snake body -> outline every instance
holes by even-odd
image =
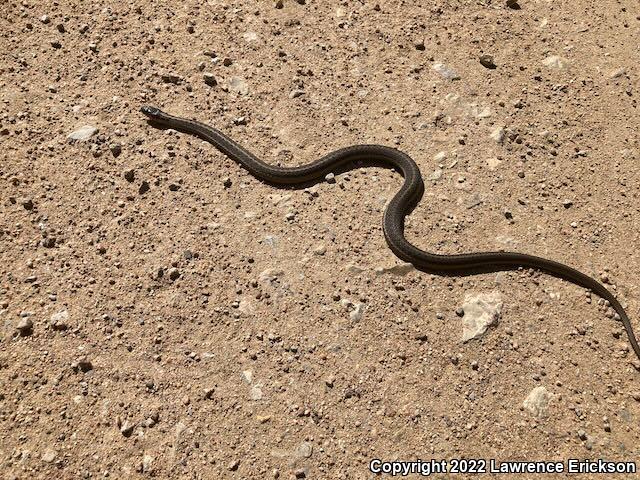
[[[383,232],[389,247],[397,257],[419,268],[435,273],[449,273],[489,269],[496,271],[530,267],[570,281],[593,292],[608,302],[624,325],[630,343],[636,355],[640,360],[640,348],[627,313],[613,294],[602,284],[593,278],[571,267],[549,259],[521,253],[499,251],[449,255],[435,254],[422,250],[411,244],[404,235],[404,220],[421,199],[424,192],[424,185],[419,168],[413,159],[399,150],[379,145],[354,145],[334,151],[309,164],[291,167],[280,167],[267,164],[217,129],[197,121],[170,115],[152,106],[144,106],[140,109],[153,123],[197,136],[210,143],[227,156],[240,164],[258,179],[275,185],[299,186],[324,179],[327,174],[343,169],[360,161],[382,164],[397,170],[405,177],[402,187],[388,204],[383,216]]]

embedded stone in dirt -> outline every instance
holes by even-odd
[[[501,297],[499,292],[492,292],[490,293],[482,293],[475,295],[466,295],[462,306],[463,316],[463,330],[462,341],[464,342],[481,336],[485,333],[489,326],[496,324],[500,316],[502,305]]]
[[[67,137],[68,140],[77,141],[85,141],[89,140],[92,136],[98,132],[98,128],[91,125],[86,125],[69,134]]]
[[[544,386],[540,386],[533,389],[523,402],[523,408],[536,417],[547,416],[550,401],[552,397],[551,395]]]

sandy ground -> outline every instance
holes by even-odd
[[[446,278],[404,268],[387,247],[380,228],[384,205],[402,184],[400,176],[386,169],[358,169],[307,190],[279,190],[261,183],[211,146],[191,136],[149,127],[138,108],[146,103],[215,125],[268,161],[287,166],[307,162],[330,150],[357,143],[383,143],[411,154],[422,170],[428,190],[407,223],[407,236],[419,247],[440,253],[509,249],[559,260],[606,281],[638,323],[640,220],[638,119],[640,11],[636,0],[521,1],[519,10],[497,0],[406,2],[285,0],[280,2],[57,1],[9,0],[0,6],[0,470],[4,478],[371,478],[369,460],[480,458],[546,460],[580,458],[640,461],[640,364],[630,350],[620,323],[581,288],[538,272],[521,271]],[[461,342],[465,296],[496,294],[503,305],[500,320],[479,339]],[[538,414],[522,404],[537,386],[546,392]],[[66,137],[87,125],[84,141]],[[467,478],[445,473],[434,478]]]

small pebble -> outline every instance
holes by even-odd
[[[121,153],[122,152],[122,148],[120,144],[114,143],[113,143],[109,145],[109,148],[111,152],[114,157],[118,157]]]
[[[50,318],[50,323],[51,327],[55,330],[64,330],[68,328],[68,324],[69,314],[67,310],[64,310],[59,312],[52,314]]]
[[[93,369],[93,366],[91,361],[86,357],[83,357],[73,364],[74,369],[79,370],[85,373]]]
[[[217,84],[217,80],[216,78],[213,74],[209,73],[204,73],[203,75],[204,83],[210,86],[216,86]]]
[[[497,67],[492,56],[490,55],[486,55],[486,54],[481,56],[479,60],[482,66],[483,66],[488,69],[496,69]]]
[[[26,317],[21,319],[19,323],[17,324],[16,328],[21,336],[26,336],[31,335],[31,334],[33,330],[33,323],[31,319]]]
[[[169,73],[161,75],[161,78],[164,83],[177,84],[181,82],[182,78],[179,76],[175,74],[172,73]]]
[[[21,201],[22,206],[27,210],[31,211],[34,207],[34,204],[31,198],[23,198]]]
[[[135,425],[135,424],[126,421],[121,425],[120,430],[121,434],[125,437],[130,437],[133,432]]]
[[[49,463],[53,462],[55,460],[57,453],[55,450],[49,448],[42,454],[41,458],[44,462]]]
[[[169,274],[169,278],[173,281],[177,280],[180,276],[181,275],[179,270],[177,268],[173,267],[174,268],[169,269],[168,274]]]

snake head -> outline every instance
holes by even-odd
[[[150,106],[142,106],[140,110],[142,113],[151,118],[155,118],[159,116],[162,113],[160,109]]]

